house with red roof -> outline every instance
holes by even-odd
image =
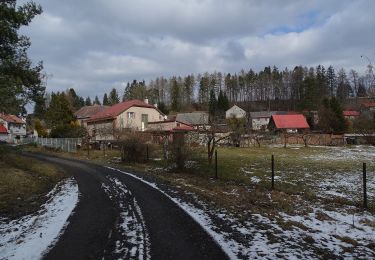
[[[343,114],[344,118],[345,118],[349,120],[353,120],[359,117],[360,116],[360,112],[356,111],[349,110],[345,110],[344,112],[343,110]]]
[[[310,128],[304,115],[300,114],[288,114],[286,115],[272,115],[268,126],[270,130],[275,131],[281,131],[285,132],[294,133],[299,131],[306,130]]]
[[[157,107],[157,106],[149,104],[147,99],[143,100],[130,100],[116,104],[97,113],[85,120],[89,133],[96,140],[113,140],[115,131],[126,129],[130,129],[138,131],[143,131],[147,129],[150,122],[163,121],[165,116]]]
[[[363,102],[361,105],[361,111],[375,111],[375,102]]]
[[[26,137],[26,122],[18,117],[14,115],[4,114],[0,113],[0,125],[2,125],[7,129],[8,133],[8,141],[12,143],[16,143],[23,138]]]
[[[96,105],[88,106],[84,106],[74,113],[74,115],[76,118],[79,125],[86,126],[86,120],[97,113],[109,108],[109,106],[105,106],[94,104]]]
[[[0,124],[0,141],[4,141],[8,142],[9,138],[9,134],[7,129],[4,125]]]

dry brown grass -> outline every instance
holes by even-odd
[[[49,164],[34,160],[29,158],[14,154],[2,155],[2,161],[0,161],[0,215],[8,217],[14,217],[23,215],[39,208],[40,204],[45,201],[45,194],[60,180],[65,176],[62,171]]]

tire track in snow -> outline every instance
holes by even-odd
[[[109,249],[103,254],[113,259],[113,258],[120,259],[150,259],[150,241],[149,236],[141,210],[136,200],[128,188],[116,178],[112,177],[106,177],[109,181],[108,184],[102,184],[102,187],[111,200],[119,210],[120,214],[116,222],[116,227],[109,236],[112,242]]]

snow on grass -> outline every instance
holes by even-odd
[[[347,258],[360,258],[375,257],[375,251],[369,247],[371,243],[374,247],[375,239],[375,229],[373,225],[375,224],[375,217],[365,212],[358,214],[350,214],[342,212],[324,210],[320,208],[314,208],[313,212],[308,214],[307,216],[290,216],[286,214],[282,214],[285,221],[289,220],[297,222],[308,228],[305,231],[297,228],[292,231],[290,231],[294,237],[301,237],[302,235],[311,236],[316,247],[327,250],[335,255]]]
[[[326,160],[332,160],[345,161],[349,160],[368,161],[372,161],[375,156],[375,147],[373,146],[357,145],[359,146],[343,147],[324,147],[326,146],[312,147],[317,148],[325,150],[325,153],[308,156],[306,158],[319,161],[321,160],[325,161]]]
[[[116,243],[112,257],[116,257],[118,259],[150,259],[150,241],[149,236],[141,210],[136,200],[132,194],[124,184],[116,178],[112,177],[107,177],[110,182],[110,185],[101,184],[107,194],[117,205],[121,212],[119,221],[117,226],[117,230],[120,234]]]
[[[28,215],[10,222],[5,219],[0,219],[0,259],[39,259],[52,248],[57,241],[59,237],[63,232],[68,223],[67,220],[72,213],[78,201],[79,194],[77,182],[73,178],[69,178],[56,185],[54,189],[47,194],[49,198],[47,202],[43,205],[39,211],[34,214]]]
[[[251,213],[246,221],[238,219],[223,209],[211,208],[194,196],[195,206],[163,191],[154,183],[149,182],[133,174],[109,167],[108,168],[131,176],[159,190],[172,200],[204,228],[209,235],[217,242],[231,259],[256,259],[263,258],[274,259],[278,258],[295,259],[310,259],[326,257],[333,258],[339,258],[343,255],[347,258],[370,258],[375,257],[375,217],[369,213],[357,213],[353,216],[350,209],[338,211],[329,211],[315,205],[309,214],[293,216],[282,213],[277,214],[271,218],[265,215]]]

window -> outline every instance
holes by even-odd
[[[135,117],[135,113],[133,112],[127,112],[127,118],[130,119],[134,119]]]

